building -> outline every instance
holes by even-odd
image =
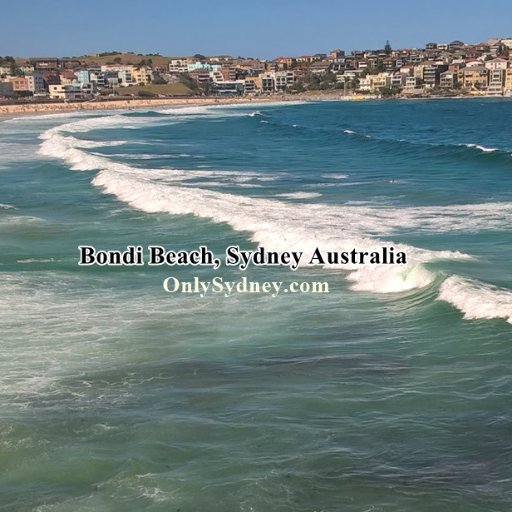
[[[66,69],[60,72],[60,83],[63,84],[71,84],[77,81],[77,78],[74,72]]]
[[[39,94],[47,92],[46,85],[43,75],[40,73],[32,73],[31,75],[27,75],[26,77],[28,88],[33,94]]]
[[[304,55],[296,58],[296,61],[299,63],[309,63],[313,62],[313,58],[312,56]]]
[[[405,89],[408,90],[417,89],[420,85],[420,79],[414,76],[408,76],[406,79],[405,85]]]
[[[49,94],[51,99],[62,99],[68,101],[85,100],[93,98],[93,84],[83,84],[77,83],[75,84],[71,84],[49,85]]]
[[[184,73],[188,72],[188,65],[187,67],[188,62],[187,59],[172,59],[170,63],[169,64],[169,72],[172,73]]]
[[[487,95],[499,96],[503,95],[504,90],[504,86],[505,70],[503,69],[497,69],[489,71],[489,84],[487,88]]]
[[[317,61],[319,62],[315,62],[309,67],[309,71],[314,74],[319,75],[324,75],[328,73],[330,68],[330,64],[331,63],[327,62]]]
[[[216,83],[222,82],[224,81],[224,77],[222,73],[219,71],[213,71],[209,73],[211,80]]]
[[[187,63],[187,72],[191,73],[197,71],[204,71],[208,72],[215,71],[219,70],[222,66],[219,64],[210,64],[199,61],[196,61],[191,63]]]
[[[13,77],[6,79],[11,82],[13,91],[16,95],[26,95],[30,92],[28,80],[24,77]]]
[[[243,79],[238,81],[230,81],[216,82],[212,83],[211,89],[213,93],[221,95],[242,95],[244,92],[244,83]]]
[[[480,66],[474,66],[472,67],[466,67],[461,70],[462,78],[462,84],[464,88],[469,90],[474,89],[486,89],[488,85],[488,71],[486,67]]]
[[[439,85],[440,81],[440,74],[448,69],[448,65],[438,65],[434,64],[434,65],[425,66],[423,70],[423,80],[425,87],[429,88],[433,88]]]
[[[272,73],[265,73],[261,75],[260,74],[261,80],[261,89],[262,93],[273,93],[275,89],[275,84],[274,77]]]
[[[147,85],[151,82],[153,77],[151,68],[143,67],[137,68],[133,68],[131,73],[133,82],[140,85]]]
[[[65,69],[69,69],[71,70],[76,69],[76,68],[81,66],[81,64],[82,64],[80,60],[75,58],[63,58],[60,60],[60,64],[61,68]]]
[[[341,61],[345,57],[345,53],[343,50],[339,49],[335,49],[330,52],[328,57],[330,61],[337,63]]]
[[[88,69],[84,69],[86,70],[81,70],[75,71],[76,78],[79,83],[87,84],[91,83],[91,71]]]
[[[46,71],[41,72],[41,73],[44,79],[45,83],[47,87],[50,85],[57,85],[61,83],[59,74],[57,73]]]
[[[296,59],[292,57],[281,57],[276,60],[277,65],[280,70],[285,70],[290,69],[295,65],[296,61]]]
[[[0,80],[0,97],[13,97],[14,95],[13,87],[11,82]]]
[[[133,68],[129,67],[131,68],[124,69],[117,72],[118,85],[122,87],[126,87],[137,83],[134,78],[133,75]],[[114,71],[111,73],[115,73]]]
[[[12,71],[12,68],[9,66],[0,66],[0,76],[10,76]]]
[[[491,71],[498,70],[504,70],[508,68],[508,61],[504,59],[500,58],[496,58],[489,61],[485,62],[485,67]]]
[[[440,74],[440,79],[439,86],[444,89],[453,89],[457,87],[459,82],[458,77],[458,73],[453,71],[448,70]]]
[[[456,41],[453,41],[448,44],[448,50],[452,51],[462,50],[460,49],[464,48],[464,44],[463,42],[459,40],[454,40]]]
[[[34,66],[26,65],[24,66],[22,66],[18,67],[19,71],[25,76],[31,74],[35,71]]]
[[[61,67],[61,63],[60,59],[52,57],[44,57],[42,58],[33,58],[29,59],[29,63],[35,70],[48,71],[58,71]]]
[[[400,89],[404,87],[408,76],[405,74],[399,73],[394,73],[390,78],[390,87],[394,88],[398,88]]]
[[[293,71],[290,70],[286,71],[279,71],[274,73],[274,82],[276,91],[283,91],[292,86],[295,82],[295,75]]]
[[[205,83],[210,81],[210,73],[207,69],[203,68],[197,70],[196,71],[190,72],[190,77],[194,80],[198,82]]]
[[[512,92],[512,68],[508,68],[505,72],[504,81],[504,92],[507,93]]]
[[[246,77],[244,81],[244,93],[247,94],[255,94],[260,91],[261,91],[262,86],[262,82],[260,77],[259,76],[257,77]]]
[[[373,79],[373,75],[367,75],[366,77],[362,77],[359,82],[359,85],[358,89],[362,92],[371,92],[374,90]]]

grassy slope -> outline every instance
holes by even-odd
[[[148,56],[129,53],[119,53],[121,54],[111,55],[100,57],[92,56],[88,55],[77,57],[84,65],[99,64],[97,65],[113,64],[115,58],[121,58],[121,64],[131,64],[135,65],[145,58],[145,60],[152,59],[152,66],[167,68],[169,63],[175,57],[153,56]],[[16,57],[17,66],[24,65],[28,62],[28,58],[24,57]]]

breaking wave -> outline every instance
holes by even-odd
[[[122,116],[109,116],[78,121],[50,129],[42,134],[41,154],[61,159],[74,170],[98,171],[91,183],[135,208],[148,213],[190,214],[219,223],[226,223],[237,231],[249,233],[251,239],[270,250],[279,251],[300,250],[305,252],[303,260],[307,262],[315,250],[338,252],[355,249],[367,252],[380,251],[385,245],[407,253],[408,264],[404,265],[350,265],[328,266],[343,271],[353,290],[377,293],[393,293],[423,288],[433,284],[439,276],[427,266],[432,261],[446,259],[462,259],[470,257],[457,251],[435,251],[382,240],[377,237],[389,236],[401,229],[428,231],[468,231],[486,229],[505,229],[509,227],[505,213],[512,213],[512,203],[492,203],[436,207],[388,208],[365,205],[351,205],[333,206],[315,203],[295,204],[274,199],[231,194],[194,186],[183,186],[181,181],[199,177],[217,178],[225,173],[233,180],[267,179],[252,173],[237,174],[220,171],[193,171],[174,169],[141,169],[125,164],[115,162],[103,156],[85,151],[96,144],[77,139],[71,134],[108,126],[122,126]],[[497,317],[509,319],[512,315],[512,292],[492,292],[502,303],[495,313],[490,298],[487,307],[477,300],[482,290],[491,290],[488,285],[469,282],[457,276],[450,276],[441,286],[439,298],[453,305],[465,313],[466,318],[478,318],[476,310],[483,311],[484,318]],[[299,192],[281,195],[290,198],[310,198],[312,194]],[[197,113],[199,107],[189,107],[189,114]]]
[[[439,299],[452,305],[463,313],[465,319],[503,319],[512,324],[512,292],[508,290],[503,289],[458,276],[454,275],[446,279],[442,284],[440,288]]]

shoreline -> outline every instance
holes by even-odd
[[[293,95],[286,94],[282,95],[259,97],[231,97],[221,98],[217,97],[165,98],[150,99],[146,98],[121,99],[80,102],[75,102],[12,104],[0,104],[0,118],[5,116],[14,117],[26,115],[69,113],[91,111],[123,110],[140,109],[151,107],[169,107],[230,105],[235,104],[253,104],[300,101],[316,101],[324,99],[338,100],[340,95],[305,95],[301,94]]]
[[[133,98],[78,102],[37,103],[17,104],[0,104],[0,118],[7,117],[15,117],[27,115],[70,113],[89,111],[125,110],[140,109],[151,107],[168,107],[231,105],[239,104],[243,105],[300,101],[314,102],[319,101],[340,101],[413,100],[464,99],[512,99],[504,96],[473,95],[463,96],[437,96],[411,97],[403,96],[384,98],[363,95],[343,96],[343,94],[330,92],[308,92],[310,93],[286,94],[272,96],[232,97],[197,97],[163,98]]]

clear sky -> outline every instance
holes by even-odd
[[[388,38],[393,47],[423,47],[428,41],[445,42],[457,39],[467,42],[479,42],[492,37],[512,37],[512,0],[431,0],[427,1],[403,0],[356,1],[328,0],[255,0],[251,1],[203,0],[87,0],[80,1],[50,0],[6,1],[0,5],[0,55],[29,56],[70,56],[103,51],[133,51],[137,53],[159,53],[163,55],[224,54],[269,58],[329,51],[338,47],[346,50],[382,48]]]

